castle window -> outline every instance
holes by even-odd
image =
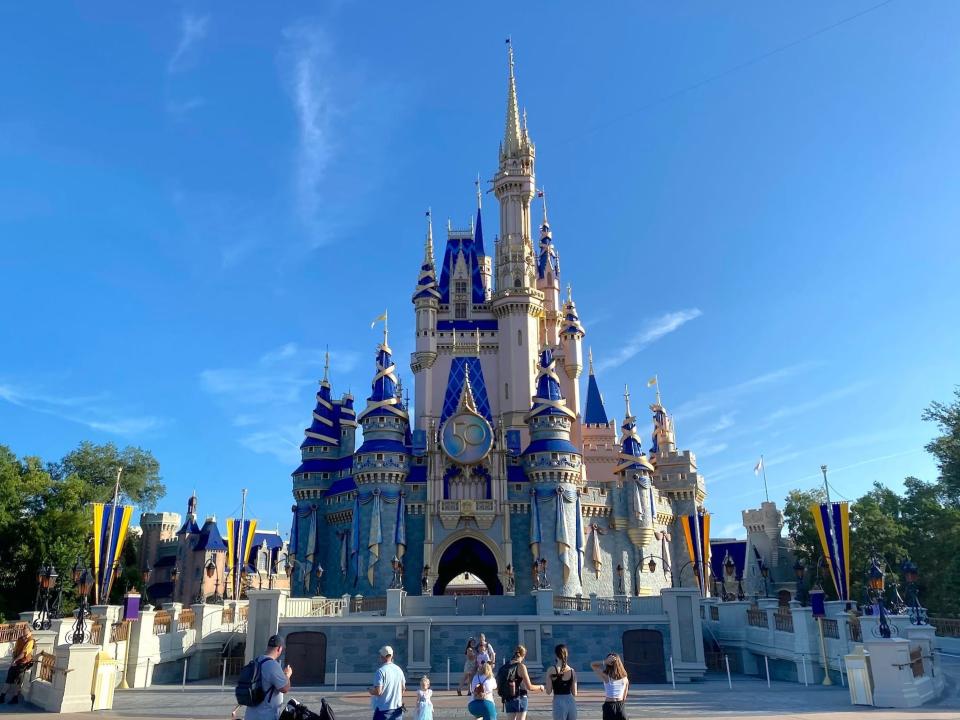
[[[466,319],[467,315],[465,302],[457,302],[455,305],[455,319]]]
[[[384,455],[382,454],[377,454],[376,458],[378,462],[379,461],[383,461],[384,457]]]
[[[455,280],[455,293],[462,294],[466,294],[467,290],[467,284],[465,280]]]
[[[518,345],[522,347],[523,340],[522,335],[522,331],[518,329],[517,334]]]

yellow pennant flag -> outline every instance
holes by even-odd
[[[387,312],[385,309],[384,313],[375,318],[370,324],[370,328],[373,329],[378,322],[387,322]]]
[[[647,383],[647,387],[651,387],[655,385],[658,385],[658,378],[656,375],[649,379]]]

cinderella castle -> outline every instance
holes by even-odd
[[[510,47],[505,127],[492,188],[499,205],[499,227],[492,243],[484,237],[479,198],[476,220],[468,230],[449,229],[438,266],[429,212],[423,258],[411,297],[416,321],[415,351],[409,361],[416,382],[412,406],[402,395],[384,316],[383,342],[377,347],[371,391],[361,408],[349,393],[336,397],[326,371],[301,448],[302,462],[292,474],[294,499],[291,545],[294,595],[385,595],[389,587],[401,586],[411,594],[443,594],[450,582],[471,573],[493,594],[526,593],[545,586],[562,595],[651,595],[666,586],[696,584],[691,538],[677,519],[695,514],[705,500],[705,485],[692,452],[676,448],[672,419],[657,395],[646,421],[638,420],[625,393],[624,419],[619,425],[606,408],[591,356],[585,364],[584,329],[569,287],[562,293],[559,251],[545,213],[535,236],[530,207],[536,194],[536,149],[519,110],[512,51]],[[587,369],[585,402],[580,380]],[[362,427],[362,443],[357,446],[357,427]]]

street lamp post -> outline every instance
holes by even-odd
[[[640,554],[639,558],[635,565],[633,574],[636,576],[638,572],[642,573],[642,567],[645,563],[651,575],[655,572],[657,568],[656,560],[660,560],[664,566],[665,574],[669,573],[671,588],[674,588],[674,578],[669,564],[665,559],[660,556],[654,555],[644,556]],[[640,586],[637,582],[635,594],[639,597]]]
[[[919,570],[917,564],[908,559],[903,561],[901,568],[905,579],[907,596],[906,607],[910,620],[911,624],[918,625],[925,625],[928,621],[927,610],[920,605],[917,584],[919,577]]]
[[[175,602],[177,599],[176,589],[177,587],[177,580],[180,574],[180,570],[178,566],[174,565],[170,572],[170,576],[172,585],[171,592],[171,600]]]
[[[143,598],[145,607],[150,606],[149,597],[149,582],[152,570],[152,569],[148,564],[142,572],[143,588]]]
[[[92,588],[94,581],[93,574],[89,569],[83,568],[78,564],[74,569],[75,574],[74,578],[78,594],[79,604],[77,614],[77,619],[74,625],[71,640],[72,644],[80,644],[84,642],[86,634],[85,627],[85,622],[86,618],[89,613],[87,608],[88,596]]]
[[[212,558],[210,559],[205,566],[205,572],[208,579],[214,578],[216,576],[213,596],[211,601],[215,604],[223,604],[223,599],[220,593],[220,585],[219,568]]]
[[[870,563],[867,573],[869,598],[872,606],[877,607],[879,615],[878,628],[881,638],[888,639],[891,637],[891,630],[888,622],[884,605],[884,596],[883,598],[885,574],[880,564],[882,562],[875,554]]]
[[[624,569],[622,565],[618,563],[616,567],[617,583],[617,589],[616,591],[618,595],[624,595],[626,594],[624,582]]]
[[[37,573],[38,587],[38,596],[36,606],[37,616],[33,623],[34,630],[50,630],[55,613],[52,606],[52,601],[58,576],[54,567],[48,563],[41,566]]]

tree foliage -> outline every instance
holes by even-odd
[[[922,603],[935,615],[960,615],[960,387],[953,404],[934,402],[923,414],[923,420],[935,422],[942,434],[926,445],[926,449],[937,459],[939,475],[936,481],[928,483],[911,476],[905,479],[903,494],[898,494],[878,481],[869,492],[851,503],[851,593],[853,599],[862,599],[866,571],[874,555],[882,560],[886,568],[888,583],[898,582],[902,561],[908,558],[916,562],[922,572],[918,583]],[[795,544],[797,556],[812,568],[823,554],[809,506],[824,501],[824,490],[812,490],[792,490],[787,497],[784,512],[789,535]],[[834,595],[832,584],[824,577],[824,589],[830,597]]]
[[[45,465],[38,457],[19,458],[7,447],[0,445],[0,617],[11,618],[34,605],[37,587],[36,573],[43,564],[50,563],[56,568],[68,590],[65,594],[65,608],[69,608],[73,596],[68,574],[79,556],[87,567],[92,563],[90,542],[92,527],[91,503],[112,500],[117,466],[122,466],[121,497],[145,508],[152,507],[164,493],[157,462],[149,452],[139,448],[124,448],[121,452],[114,444],[100,445],[85,442],[58,462]],[[128,576],[114,583],[113,596],[117,597],[125,590]],[[124,565],[135,548],[129,539],[124,551]]]

